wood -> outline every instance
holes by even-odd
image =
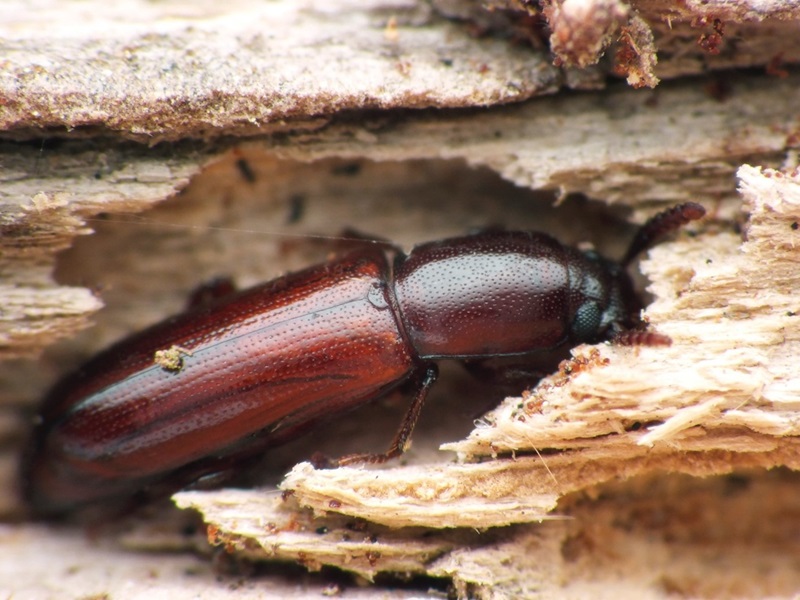
[[[214,275],[229,274],[246,286],[325,258],[332,243],[274,234],[336,236],[346,225],[408,245],[493,223],[547,230],[570,244],[589,240],[611,256],[619,256],[630,232],[622,220],[640,221],[661,207],[685,200],[703,201],[713,214],[689,237],[658,247],[642,265],[654,297],[647,314],[654,327],[675,340],[671,349],[579,348],[575,360],[529,395],[504,401],[469,434],[489,395],[450,372],[434,390],[403,466],[317,471],[299,464],[282,485],[294,493],[285,503],[273,491],[181,493],[176,502],[200,509],[214,526],[210,538],[245,557],[297,559],[310,568],[333,563],[369,579],[381,572],[407,572],[451,578],[461,597],[718,595],[734,588],[741,597],[788,596],[800,587],[796,528],[798,355],[796,247],[798,242],[797,122],[800,9],[793,2],[551,2],[543,14],[565,45],[553,47],[561,66],[554,67],[538,13],[522,2],[497,2],[493,13],[474,2],[390,0],[324,2],[147,3],[131,0],[119,3],[5,3],[0,10],[0,354],[7,362],[0,366],[0,511],[20,515],[12,484],[25,416],[50,382],[111,341],[181,309],[191,289]],[[172,598],[243,596],[209,575],[206,562],[88,546],[77,532],[27,524],[3,525],[0,591],[45,598],[54,589],[124,597],[129,581]],[[405,406],[390,399],[314,438],[316,449],[335,454],[383,449]],[[203,548],[152,520],[132,523],[126,536],[111,530],[102,542],[150,548]],[[625,13],[585,39],[560,29],[581,5],[595,18],[601,9]],[[308,455],[307,442],[270,456],[269,471],[278,477]],[[282,580],[248,579],[246,593],[280,595]],[[378,542],[334,543],[360,520]],[[42,550],[66,558],[62,568],[41,562]],[[384,591],[349,587],[343,597],[369,597]],[[659,85],[652,91],[635,91],[627,85]],[[604,80],[611,71],[629,83]],[[614,207],[573,197],[576,192]]]

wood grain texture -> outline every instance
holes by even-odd
[[[684,200],[702,201],[712,214],[697,236],[657,248],[643,265],[656,299],[647,312],[655,327],[676,339],[672,349],[580,348],[579,359],[532,394],[504,402],[469,433],[489,394],[462,380],[435,390],[404,466],[387,470],[293,471],[287,483],[298,499],[267,506],[264,492],[181,495],[176,501],[199,508],[216,526],[212,539],[247,557],[296,558],[311,568],[336,563],[369,578],[381,571],[424,573],[452,580],[461,597],[546,597],[791,596],[799,587],[796,474],[796,460],[797,347],[796,212],[798,125],[798,9],[793,2],[634,2],[620,6],[638,18],[639,33],[622,40],[629,50],[651,35],[652,47],[628,60],[659,87],[643,92],[604,77],[618,67],[619,37],[611,26],[593,47],[600,62],[582,69],[552,66],[553,56],[519,20],[522,1],[493,3],[513,8],[496,22],[480,2],[344,1],[317,3],[151,3],[132,0],[120,3],[6,2],[0,9],[0,353],[7,361],[0,371],[0,511],[19,510],[12,492],[26,414],[52,380],[114,340],[180,310],[191,288],[214,275],[231,274],[245,287],[325,258],[329,245],[274,234],[333,236],[348,225],[410,245],[493,223],[555,232],[565,243],[591,242],[614,257],[625,244],[624,218],[640,222],[661,207]],[[216,598],[284,592],[272,577],[216,581],[205,562],[86,545],[80,534],[52,526],[2,525],[0,591],[37,598],[106,593],[118,598],[144,593]],[[383,448],[404,407],[389,402],[313,440],[332,454]],[[132,525],[135,535],[104,537],[144,548],[195,548],[172,529],[154,521]],[[319,527],[351,535],[356,516],[374,520],[379,542],[361,538],[349,546],[320,543]],[[438,444],[461,439],[449,448],[484,462],[453,464]],[[275,461],[284,472],[309,454],[303,445]],[[344,597],[368,597],[386,592],[349,587]],[[613,219],[606,207],[570,196],[577,193],[617,206]]]

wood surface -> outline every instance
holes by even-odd
[[[560,1],[537,5],[519,0],[493,2],[388,0],[317,2],[50,2],[9,2],[0,7],[0,359],[0,507],[7,520],[0,528],[0,591],[27,598],[102,597],[236,598],[284,593],[349,597],[411,597],[450,585],[459,597],[792,597],[800,588],[800,514],[797,509],[800,324],[798,120],[800,101],[800,10],[794,2]],[[702,201],[710,215],[642,260],[640,285],[652,295],[645,314],[654,329],[673,337],[671,348],[579,347],[573,360],[533,390],[503,400],[450,367],[425,410],[410,453],[397,465],[319,471],[302,462],[316,449],[335,454],[385,448],[406,403],[390,397],[329,427],[267,458],[265,488],[179,493],[174,502],[200,511],[210,528],[198,528],[160,506],[141,519],[90,529],[28,523],[15,493],[16,459],[36,402],[50,383],[114,340],[181,309],[192,288],[218,274],[233,275],[243,287],[324,259],[346,226],[409,246],[489,224],[549,231],[567,243],[591,243],[610,256],[621,256],[634,224],[663,207],[685,200]],[[331,564],[376,583],[362,589],[349,580],[267,567],[265,576],[246,569],[244,560],[293,560],[312,570]],[[384,587],[386,573],[432,577],[398,591]],[[245,571],[220,578],[212,575],[224,560]],[[226,552],[212,561],[206,537]]]

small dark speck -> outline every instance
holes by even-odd
[[[706,259],[706,264],[712,264],[712,259]]]
[[[250,164],[247,160],[243,158],[239,158],[236,162],[236,166],[240,173],[243,178],[249,183],[254,183],[256,180],[256,176]]]
[[[346,524],[347,529],[354,531],[366,531],[366,523],[362,521],[351,521]]]
[[[450,58],[444,58],[440,59],[440,61],[444,66],[448,67],[452,67],[454,61]]]
[[[786,314],[787,316],[792,317],[796,316],[798,314],[794,311],[788,311]]]
[[[716,79],[707,84],[705,90],[709,97],[719,102],[724,102],[732,95],[732,87],[729,81],[722,79]]]
[[[640,430],[642,425],[641,424],[640,422],[633,422],[629,428],[629,431],[636,431]]]
[[[286,221],[287,224],[291,224],[298,223],[303,217],[305,210],[305,204],[306,198],[301,194],[293,194],[289,199],[289,210]]]
[[[329,529],[325,526],[321,526],[316,529],[316,533],[320,535],[322,535],[328,533]]]
[[[348,176],[354,176],[359,174],[362,168],[361,163],[355,162],[338,165],[333,167],[331,172],[335,175]]]
[[[439,535],[439,532],[433,530],[429,530],[421,533],[421,537],[423,538],[427,538],[436,537]]]
[[[726,492],[733,493],[748,489],[751,485],[751,480],[749,477],[742,475],[730,475],[725,478],[725,482]]]
[[[503,135],[502,131],[498,131],[500,130],[494,132],[495,139],[496,138],[502,138],[503,136]]]
[[[97,181],[98,180],[102,179],[102,173],[99,171],[97,171],[96,173],[95,171],[94,177]]]
[[[800,227],[797,222],[796,221],[792,223],[790,227],[791,227],[792,230],[798,230],[798,227]]]

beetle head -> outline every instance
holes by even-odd
[[[611,261],[592,251],[576,254],[570,262],[570,339],[576,343],[593,343],[610,338],[620,332],[637,324],[641,304],[634,290],[633,282],[626,270],[617,263]]]
[[[629,264],[641,253],[666,235],[691,221],[699,219],[705,215],[705,210],[701,205],[689,202],[673,207],[655,215],[639,228],[622,260],[618,262],[611,261],[592,251],[575,254],[570,261],[570,283],[571,301],[570,336],[574,342],[595,342],[613,337],[621,332],[635,327],[641,323],[639,314],[643,306],[634,289],[633,283],[627,271]]]

